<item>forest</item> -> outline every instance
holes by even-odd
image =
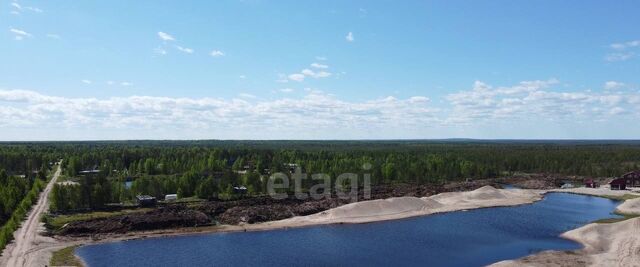
[[[44,187],[47,176],[56,158],[56,152],[48,146],[40,146],[10,145],[4,144],[0,146],[0,250],[13,238],[13,233],[19,226],[21,221],[25,217],[31,206],[36,200],[39,193]]]
[[[57,211],[100,209],[111,203],[133,203],[135,195],[144,194],[163,199],[165,194],[178,194],[179,198],[222,199],[233,197],[235,186],[246,186],[249,195],[261,195],[266,193],[266,183],[270,175],[277,172],[289,173],[297,168],[306,174],[323,173],[334,179],[341,173],[370,173],[373,185],[401,183],[408,184],[441,184],[445,182],[506,176],[517,172],[532,173],[547,173],[601,177],[614,177],[630,170],[640,169],[640,143],[629,141],[422,141],[410,141],[155,141],[54,143],[57,152],[64,157],[65,178],[73,183],[55,186],[52,193],[52,208]],[[314,185],[314,180],[304,180],[303,189],[307,189]],[[364,164],[370,164],[371,169],[363,169]]]

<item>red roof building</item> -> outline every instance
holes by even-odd
[[[625,190],[626,188],[626,179],[624,178],[617,178],[610,182],[611,190]]]

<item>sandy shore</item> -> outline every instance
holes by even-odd
[[[516,266],[640,266],[640,217],[615,223],[601,224],[594,223],[563,233],[562,237],[573,240],[582,244],[585,248],[575,251],[546,251],[519,259],[500,262],[490,265],[495,267]],[[558,190],[554,191],[601,196],[620,196],[632,193],[628,191],[613,191],[603,187],[598,189],[581,188]],[[617,207],[617,211],[627,214],[640,214],[640,198],[627,200]]]
[[[540,190],[512,189],[505,190],[486,186],[473,191],[444,193],[424,198],[402,197],[359,202],[345,205],[312,215],[295,217],[283,220],[256,224],[230,225],[185,229],[163,230],[106,236],[96,240],[89,238],[67,238],[63,237],[51,238],[36,245],[30,252],[40,267],[50,259],[52,252],[69,246],[101,243],[146,238],[221,232],[256,231],[341,223],[363,223],[399,219],[445,212],[503,206],[511,206],[527,204],[541,200],[544,194],[550,191]],[[640,247],[637,240],[640,236],[632,237],[632,241],[620,241],[628,236],[640,222],[640,218],[614,224],[591,224],[563,234],[563,237],[575,240],[585,245],[585,249],[573,253],[576,261],[567,261],[567,252],[544,252],[513,261],[506,261],[495,264],[497,266],[520,266],[524,265],[539,266],[547,266],[556,262],[559,267],[580,260],[586,265],[597,265],[600,261],[592,260],[591,256],[600,258],[618,252],[620,248],[634,249]],[[550,192],[562,192],[600,196],[622,196],[630,191],[613,191],[603,188],[598,189],[576,188],[574,189],[554,190]],[[640,198],[625,202],[617,208],[622,211],[640,211]],[[592,245],[593,249],[589,249],[594,235],[598,241],[605,234],[609,237],[608,241],[600,241],[602,246]],[[622,223],[630,224],[624,228],[610,227]],[[619,244],[614,248],[613,243]]]

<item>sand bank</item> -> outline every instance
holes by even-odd
[[[295,217],[278,221],[264,223],[261,225],[267,225],[275,227],[293,227],[328,224],[349,223],[363,223],[398,219],[444,212],[502,206],[510,206],[526,204],[541,200],[543,191],[525,190],[512,190],[496,189],[490,186],[486,186],[476,190],[467,192],[457,192],[443,193],[429,197],[418,198],[414,197],[401,197],[358,202],[345,205],[312,215]]]
[[[573,240],[582,244],[585,248],[575,251],[547,251],[515,260],[504,261],[491,265],[495,267],[516,266],[640,266],[640,218],[635,218],[619,222],[604,224],[592,223],[571,231],[561,234],[562,237]],[[585,188],[579,188],[559,190],[554,191],[600,196],[621,196],[632,193],[628,191],[612,191],[607,188],[602,187],[597,189]],[[617,211],[627,214],[640,214],[640,198],[627,200],[617,207]]]
[[[441,193],[433,196],[420,198],[412,197],[401,197],[358,202],[345,205],[312,215],[295,217],[278,221],[241,225],[228,225],[189,229],[162,230],[145,232],[139,232],[103,237],[98,241],[87,238],[60,238],[53,242],[40,243],[32,252],[39,262],[46,262],[53,251],[69,246],[81,244],[83,245],[143,238],[222,232],[271,230],[277,229],[318,225],[346,223],[363,223],[399,219],[445,212],[503,206],[512,206],[532,203],[543,198],[545,192],[564,192],[599,196],[624,195],[630,191],[611,191],[607,189],[598,189],[578,188],[552,191],[517,189],[496,189],[490,186],[486,186],[473,191]],[[539,266],[575,266],[576,261],[583,265],[597,265],[603,261],[614,258],[622,251],[627,251],[631,260],[637,259],[631,254],[640,247],[637,230],[640,218],[614,224],[591,224],[563,234],[563,237],[575,240],[585,245],[585,249],[574,252],[544,252],[513,261],[500,262],[495,266],[520,266],[524,265]],[[636,211],[640,214],[640,199],[632,199],[617,208],[626,211]],[[623,223],[623,227],[618,228],[614,226]],[[632,261],[617,261],[625,264]]]

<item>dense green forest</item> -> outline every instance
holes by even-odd
[[[423,184],[496,177],[520,172],[533,173],[547,173],[604,177],[618,176],[629,170],[640,169],[640,142],[634,141],[491,141],[453,140],[433,141],[408,140],[404,141],[147,141],[0,143],[0,169],[4,170],[0,191],[0,222],[5,222],[32,188],[37,176],[44,177],[47,164],[63,159],[65,184],[56,184],[52,193],[52,209],[59,211],[102,208],[109,203],[131,203],[137,194],[147,194],[161,198],[166,194],[176,193],[182,198],[187,197],[208,198],[233,196],[235,186],[245,186],[252,195],[264,194],[268,177],[276,172],[289,173],[296,168],[307,174],[324,173],[334,179],[341,173],[369,173],[373,185],[400,183]],[[303,190],[314,186],[315,180],[303,180]],[[370,169],[362,169],[367,164]],[[95,171],[88,174],[82,171]]]
[[[44,186],[51,164],[56,156],[51,147],[43,146],[9,145],[0,145],[0,250],[13,238],[13,233],[17,228]]]
[[[77,183],[55,186],[53,193],[53,209],[61,211],[67,210],[100,208],[109,203],[131,202],[136,194],[147,194],[161,198],[166,194],[176,193],[181,197],[207,198],[233,195],[233,186],[247,186],[249,194],[264,194],[269,175],[278,172],[288,173],[297,166],[305,173],[326,173],[334,180],[341,173],[370,173],[374,184],[411,183],[420,184],[497,177],[517,172],[538,173],[549,173],[606,177],[616,176],[630,170],[640,168],[640,143],[631,141],[592,142],[586,141],[529,142],[519,141],[182,141],[136,141],[132,142],[90,142],[60,143],[55,146],[65,158],[64,165],[67,179]],[[303,190],[315,185],[313,180],[303,180]],[[89,170],[100,170],[91,174],[80,174]],[[370,164],[371,169],[363,170],[364,164]]]

